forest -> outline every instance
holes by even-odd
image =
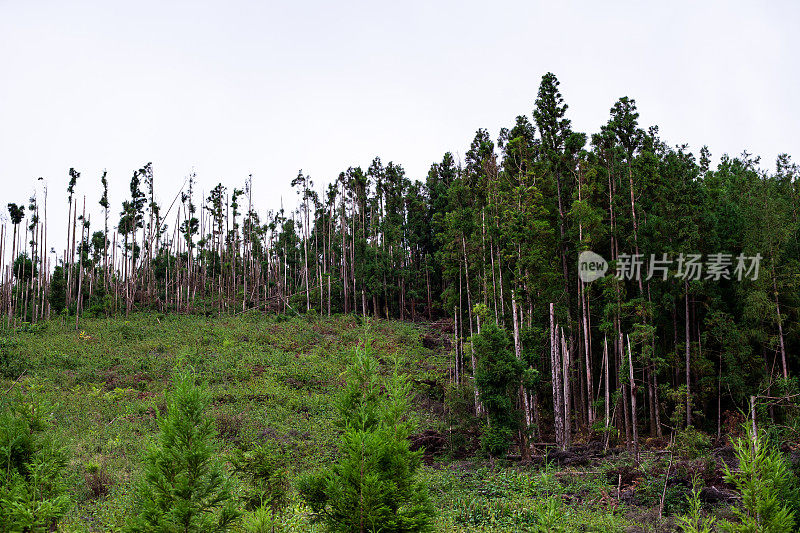
[[[244,317],[315,321],[357,319],[361,323],[407,322],[435,332],[421,340],[442,351],[441,375],[436,379],[448,421],[447,446],[481,454],[489,461],[532,462],[545,446],[563,453],[592,442],[605,451],[621,446],[637,465],[651,448],[669,448],[690,438],[721,444],[748,420],[770,430],[770,439],[785,447],[800,442],[799,324],[800,250],[800,169],[786,153],[769,165],[754,154],[722,155],[714,166],[710,149],[703,145],[698,154],[660,138],[658,126],[641,125],[635,99],[624,96],[611,105],[607,121],[590,134],[575,131],[555,74],[546,73],[531,106],[495,135],[479,128],[462,159],[448,152],[420,180],[406,175],[401,163],[375,158],[367,168],[350,167],[320,185],[301,170],[290,183],[296,192],[295,206],[261,212],[253,201],[261,192],[253,175],[198,193],[195,175],[189,175],[178,192],[173,183],[158,190],[157,170],[149,162],[133,172],[127,198],[109,198],[107,173],[90,177],[71,167],[55,192],[36,183],[36,195],[9,203],[0,230],[2,334],[8,339],[50,324],[84,335],[88,324],[134,321],[143,314],[177,319],[240,320]],[[588,250],[608,262],[607,273],[587,281],[581,259]],[[24,364],[4,354],[0,365],[9,385],[24,374]],[[68,203],[67,220],[47,220],[48,200]],[[64,250],[53,249],[51,242],[67,243]]]

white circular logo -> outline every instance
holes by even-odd
[[[603,257],[591,251],[584,251],[580,253],[578,260],[578,275],[581,280],[586,283],[591,282],[604,276],[608,269],[608,264]]]

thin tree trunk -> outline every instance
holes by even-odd
[[[772,278],[773,286],[773,291],[775,303],[779,336],[779,345],[781,357],[783,377],[784,379],[788,379],[788,371],[786,357],[786,353],[784,341],[784,336],[782,324],[783,320],[781,314],[781,310],[778,296],[778,292],[774,272]]]
[[[571,363],[571,355],[563,329],[561,327],[561,356],[563,368],[562,372],[563,386],[563,396],[564,420],[563,424],[564,438],[564,449],[568,448],[571,444],[571,436],[572,428],[570,399],[571,397],[570,375]]]
[[[608,349],[607,336],[604,336],[604,350],[603,354],[604,374],[605,411],[605,424],[604,445],[604,449],[608,448],[610,433],[609,434],[610,426],[610,383],[609,360],[609,353]]]
[[[690,339],[689,300],[688,281],[684,279],[685,297],[685,368],[686,390],[686,423],[687,427],[692,425],[692,415],[691,384]]]
[[[626,336],[628,347],[628,355],[629,377],[631,397],[631,424],[635,458],[635,462],[639,463],[639,449],[637,417],[637,401],[636,397],[637,387],[634,378],[632,355],[631,346],[629,336]]]
[[[564,450],[564,424],[563,416],[564,410],[562,400],[561,368],[560,345],[558,331],[558,327],[555,323],[554,303],[551,302],[549,307],[550,325],[550,342],[551,376],[553,394],[554,414],[554,427],[557,447]]]
[[[522,402],[525,421],[525,426],[520,433],[520,446],[521,457],[522,461],[526,462],[530,460],[530,450],[528,440],[527,432],[531,425],[531,416],[528,395],[523,384],[520,382],[519,391],[520,401]],[[522,348],[519,329],[518,315],[516,299],[516,291],[512,291],[512,305],[514,326],[513,331],[515,355],[518,361],[522,361]]]

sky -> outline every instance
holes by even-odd
[[[401,164],[411,179],[423,179],[430,165],[448,151],[462,157],[478,127],[487,128],[493,138],[519,114],[531,114],[541,76],[550,70],[558,76],[574,130],[594,133],[608,120],[610,106],[621,96],[637,100],[641,126],[659,125],[661,138],[671,145],[686,143],[696,154],[705,143],[715,157],[747,151],[762,156],[762,166],[773,168],[776,155],[785,151],[800,158],[800,43],[800,3],[791,1],[659,2],[458,1],[349,2],[135,1],[0,1],[0,220],[7,220],[6,203],[22,203],[47,185],[50,243],[60,250],[66,238],[68,168],[81,171],[75,197],[86,202],[95,230],[101,225],[100,176],[107,169],[114,224],[134,170],[152,161],[158,200],[168,208],[193,170],[197,176],[197,190],[207,192],[220,181],[231,190],[253,174],[253,201],[260,212],[297,203],[290,182],[301,169],[320,187],[351,165],[366,168],[374,157]]]

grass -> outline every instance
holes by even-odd
[[[330,461],[337,453],[332,399],[343,382],[342,374],[350,352],[368,330],[383,371],[389,372],[395,359],[419,383],[420,397],[432,394],[425,382],[446,383],[448,355],[444,350],[429,350],[422,345],[425,326],[380,320],[367,325],[352,315],[318,319],[271,317],[251,313],[227,319],[138,313],[132,317],[84,320],[78,332],[71,323],[51,322],[12,333],[15,367],[0,382],[3,391],[35,389],[52,411],[53,431],[70,456],[69,478],[74,506],[59,526],[62,531],[113,531],[121,529],[134,511],[133,494],[141,472],[143,452],[157,435],[156,415],[164,409],[164,395],[173,367],[190,365],[213,397],[207,413],[215,419],[223,452],[228,457],[236,448],[270,440],[281,446],[289,456],[290,478]],[[481,458],[452,462],[441,458],[421,471],[438,509],[437,531],[608,531],[647,530],[645,523],[638,524],[630,509],[612,497],[616,490],[603,475],[556,471],[551,466],[537,467],[501,466],[491,470]],[[315,531],[307,509],[293,492],[283,527],[288,531]],[[412,415],[420,429],[443,429],[442,411],[430,407],[441,399],[427,398]],[[234,488],[240,495],[245,488],[234,478]]]

